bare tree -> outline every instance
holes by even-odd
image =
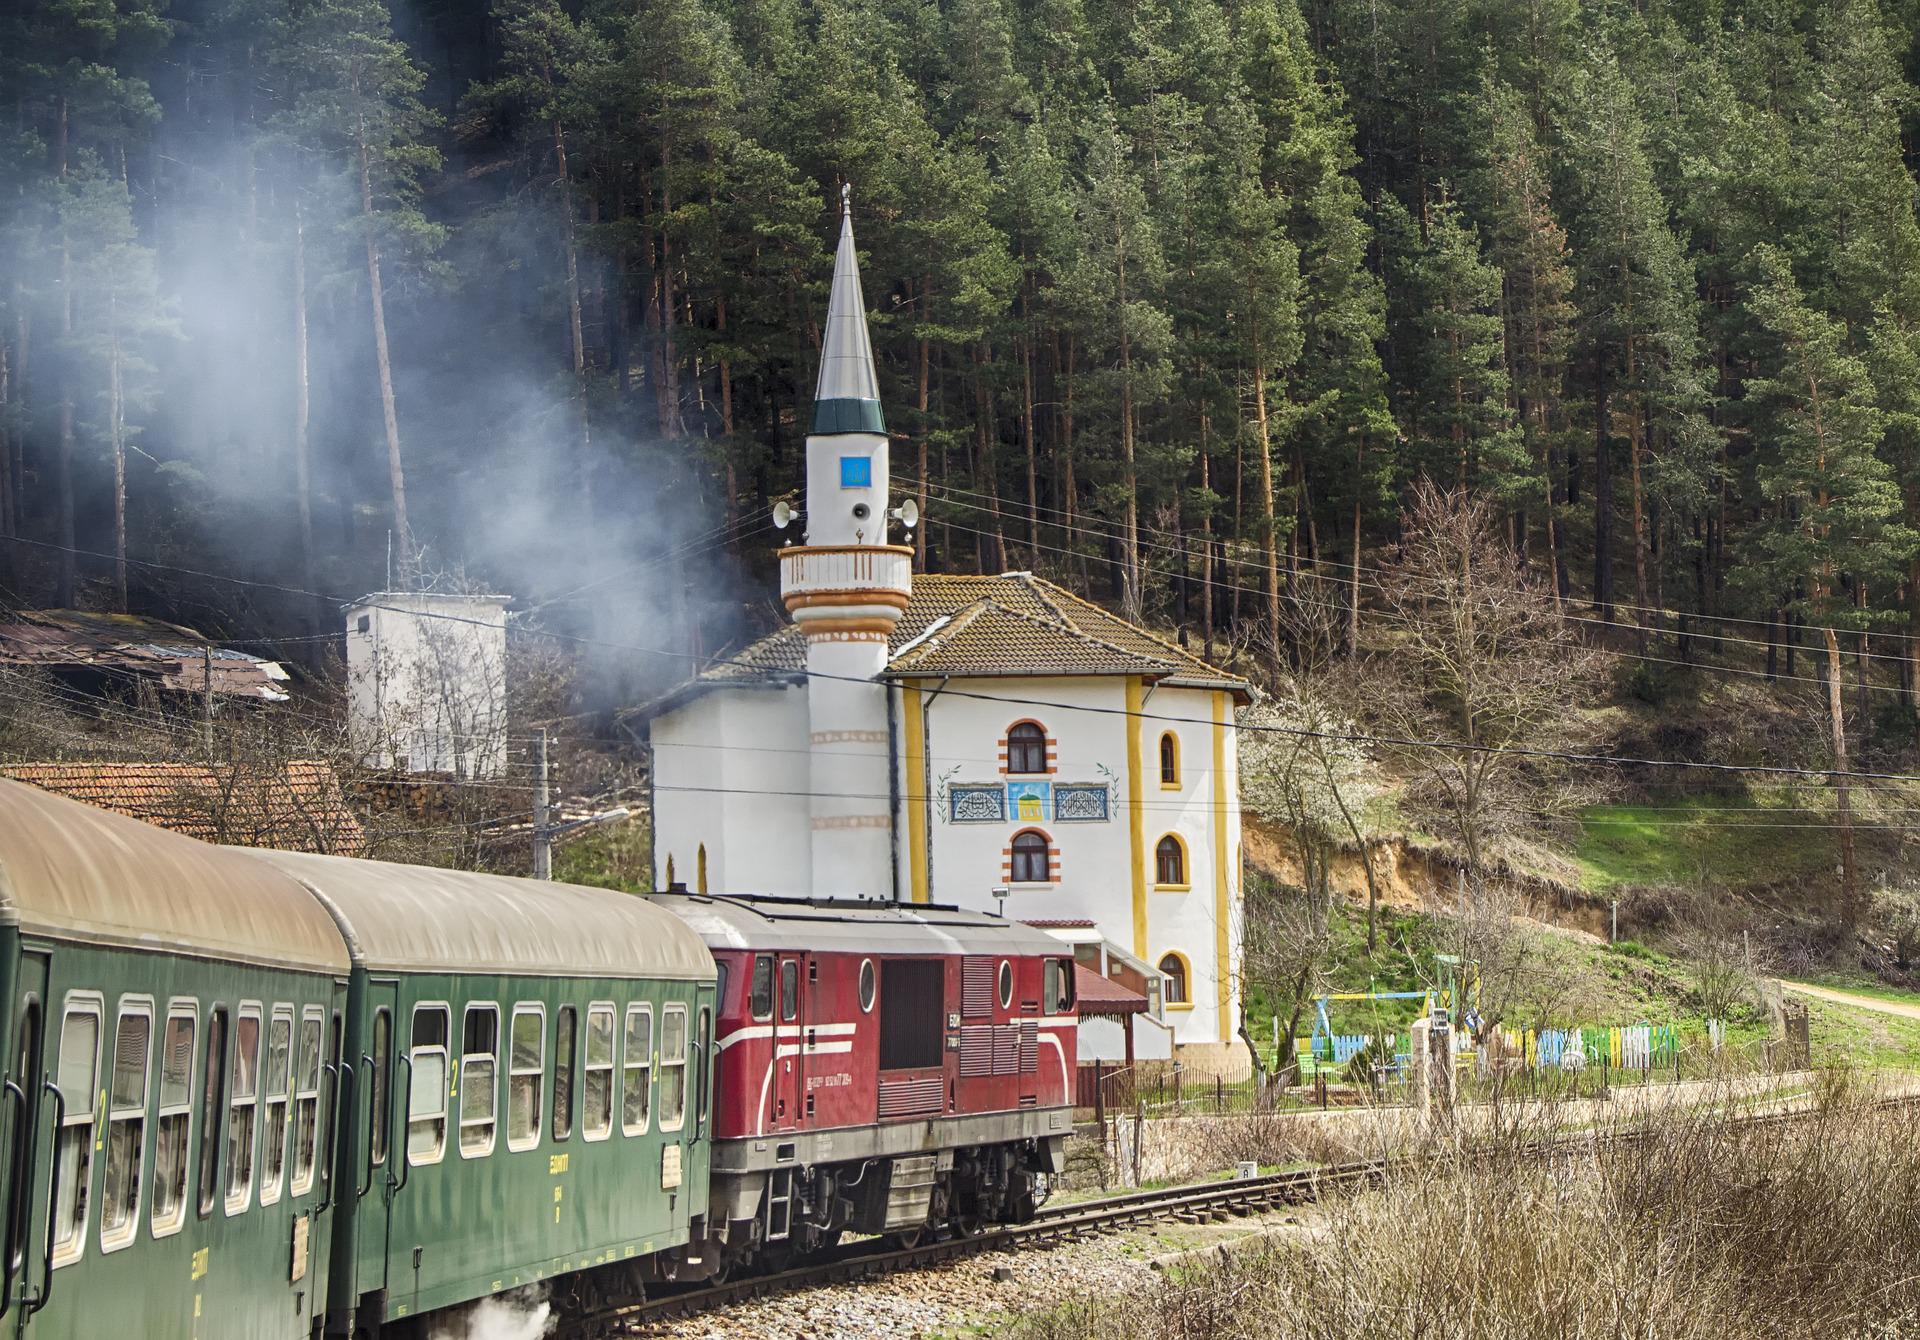
[[[1275,1012],[1286,1020],[1281,1034],[1289,1045],[1297,1033],[1308,1002],[1324,988],[1333,957],[1332,898],[1326,888],[1292,889],[1255,876],[1247,881],[1242,953],[1242,988],[1257,988],[1274,1004]],[[1297,1069],[1296,1057],[1284,1050],[1277,1063],[1277,1075],[1282,1083],[1290,1083]],[[1256,1070],[1263,1069],[1257,1047],[1242,1021],[1239,1034],[1253,1057]]]
[[[1560,768],[1523,752],[1561,748],[1574,738],[1572,726],[1585,687],[1595,679],[1597,659],[1578,639],[1547,586],[1534,583],[1504,534],[1494,503],[1421,482],[1404,523],[1404,544],[1383,581],[1387,644],[1370,666],[1378,690],[1369,697],[1373,719],[1410,778],[1407,801],[1427,809],[1434,824],[1458,842],[1470,884],[1486,878],[1500,834],[1567,808],[1573,795]]]

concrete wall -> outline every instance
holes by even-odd
[[[506,596],[375,592],[345,609],[350,737],[360,760],[367,766],[491,779],[506,770]]]

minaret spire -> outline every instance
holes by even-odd
[[[833,271],[812,428],[813,435],[885,432],[851,219],[850,185],[843,185],[841,227]]]

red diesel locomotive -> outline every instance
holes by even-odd
[[[688,1274],[766,1263],[833,1244],[843,1232],[894,1235],[909,1243],[928,1230],[973,1231],[983,1224],[1029,1219],[1043,1196],[1046,1176],[1063,1171],[1064,1142],[1071,1129],[1076,1028],[1072,957],[1060,941],[1020,923],[950,907],[762,898],[709,898],[676,893],[654,898],[700,934],[719,966],[713,1069],[715,1088],[710,1210],[703,1240],[689,1244]]]

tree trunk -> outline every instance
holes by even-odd
[[[59,551],[56,604],[70,609],[74,603],[76,576],[76,541],[72,471],[75,442],[73,372],[69,356],[58,359],[60,382],[56,476]],[[66,225],[63,217],[60,246],[61,334],[63,345],[70,347],[74,325],[74,308],[72,292],[71,252]],[[58,110],[55,150],[58,176],[63,182],[67,174],[67,143],[68,103],[62,98]]]
[[[577,471],[581,495],[589,515],[593,504],[591,419],[587,397],[581,292],[573,197],[568,154],[562,123],[556,118],[552,127],[557,170],[561,187],[566,279],[573,379],[579,437]]]
[[[122,374],[122,354],[117,323],[117,302],[109,297],[109,356],[108,431],[113,463],[114,491],[114,579],[115,611],[122,613],[128,612],[128,582],[126,528],[126,463]]]
[[[1134,389],[1131,371],[1130,327],[1125,315],[1127,306],[1126,248],[1124,236],[1117,241],[1117,300],[1115,308],[1120,320],[1121,410],[1121,429],[1125,500],[1122,604],[1126,617],[1136,622],[1142,620],[1144,600],[1140,562],[1138,512],[1138,484],[1135,458]]]
[[[679,404],[677,361],[674,348],[675,305],[673,283],[671,238],[668,223],[671,213],[671,140],[663,135],[660,160],[661,168],[661,222],[659,234],[659,283],[661,350],[661,378],[659,392],[661,397],[663,430],[668,436],[677,437],[685,432]]]
[[[987,382],[988,348],[977,342],[972,351],[975,431],[976,435],[976,486],[986,497],[990,529],[979,532],[979,557],[986,572],[1006,572],[1004,529],[998,495],[997,469],[993,451],[994,440],[992,399]]]
[[[380,247],[375,229],[375,214],[371,183],[371,164],[362,120],[358,148],[358,161],[363,219],[363,228],[377,366],[387,450],[394,528],[403,574],[410,579],[414,569],[414,548],[407,510],[405,477],[385,316]]]
[[[1861,911],[1855,861],[1855,846],[1851,807],[1849,768],[1844,717],[1840,654],[1836,632],[1829,626],[1823,631],[1827,654],[1829,712],[1835,767],[1833,777],[1841,852],[1842,894],[1841,915],[1845,924],[1851,927],[1858,924]]]
[[[918,478],[916,482],[917,504],[924,519],[927,511],[929,480],[930,340],[923,337],[919,342],[916,408],[918,412],[917,433],[917,456]],[[916,562],[924,571],[926,560],[927,528],[923,521],[915,533]],[[927,307],[931,300],[931,283],[923,280],[921,290],[921,315],[923,321],[927,320]]]
[[[311,595],[306,623],[310,639],[325,631],[329,632],[327,603],[318,594],[313,530],[310,440],[310,378],[307,295],[303,209],[296,203],[294,246],[294,363],[295,408],[293,431],[293,449],[297,519],[301,560],[302,585]],[[317,666],[324,659],[320,643],[309,641],[308,661]]]
[[[1260,505],[1264,531],[1263,547],[1266,585],[1268,628],[1276,658],[1279,654],[1282,635],[1279,556],[1269,416],[1266,395],[1264,352],[1257,334],[1253,343],[1253,367],[1256,439],[1259,449]]]
[[[1614,618],[1611,544],[1612,485],[1607,413],[1604,355],[1596,353],[1594,363],[1595,399],[1594,403],[1595,427],[1593,507],[1594,525],[1594,602],[1604,622],[1611,624]]]

